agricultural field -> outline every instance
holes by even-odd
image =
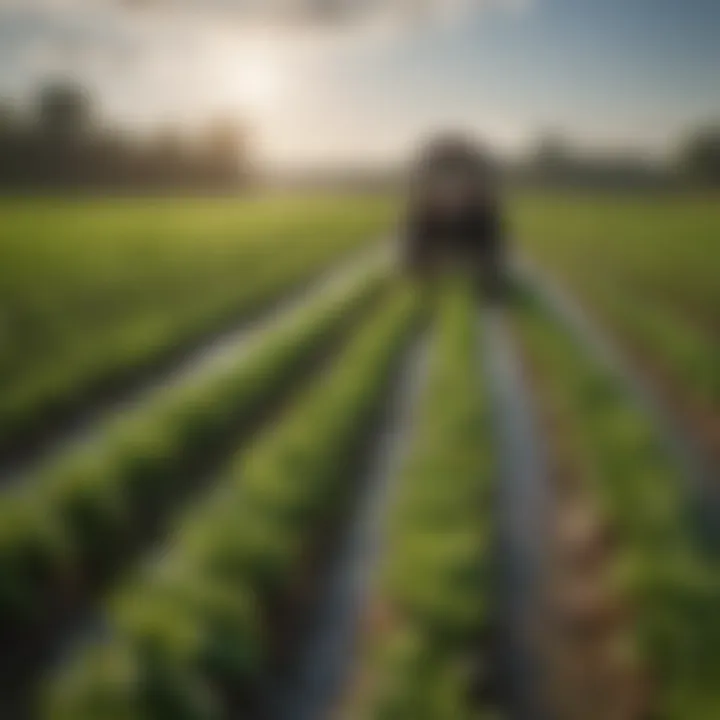
[[[279,199],[238,202],[233,199],[186,199],[182,200],[7,201],[0,205],[0,431],[0,454],[30,445],[54,426],[80,414],[91,402],[117,391],[215,333],[253,315],[387,227],[392,205],[382,200]]]
[[[484,303],[469,277],[457,270],[422,283],[400,276],[387,249],[398,209],[388,197],[145,200],[5,201],[0,207],[0,295],[3,325],[0,390],[0,717],[17,720],[476,720],[549,717],[564,720],[713,720],[720,717],[720,540],[713,429],[720,425],[718,371],[720,212],[710,198],[537,195],[514,198],[508,206],[515,243],[524,256],[505,304]]]
[[[720,276],[720,203],[716,194],[697,195],[657,195],[648,197],[543,195],[521,198],[513,209],[514,231],[520,243],[535,260],[561,280],[616,337],[661,390],[666,400],[696,431],[710,451],[720,460]]]

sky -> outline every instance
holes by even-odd
[[[691,126],[720,120],[720,1],[714,0],[122,0],[0,0],[0,98],[27,104],[41,82],[69,78],[79,81],[91,91],[108,122],[149,130],[169,124],[194,129],[214,117],[236,118],[250,127],[262,157],[279,166],[344,163],[373,164],[400,160],[426,135],[439,129],[466,129],[507,153],[522,152],[543,132],[556,131],[585,149],[665,153]]]

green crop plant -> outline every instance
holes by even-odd
[[[338,197],[334,199],[278,199],[261,201],[184,200],[183,204],[130,200],[60,202],[0,203],[0,223],[3,235],[0,256],[0,452],[8,451],[62,422],[66,416],[211,335],[240,322],[319,273],[386,227],[388,213],[381,202]]]
[[[620,384],[530,300],[521,310],[518,321],[524,342],[557,409],[561,409],[572,426],[586,464],[590,467],[604,516],[609,520],[617,549],[611,580],[634,608],[635,644],[651,676],[655,716],[667,720],[710,720],[719,712],[717,689],[720,678],[720,622],[716,613],[720,592],[715,562],[702,549],[683,480],[646,416],[632,402]]]
[[[61,720],[95,718],[100,697],[108,708],[119,708],[112,718],[194,718],[205,720],[224,716],[226,704],[244,688],[260,686],[268,675],[273,648],[282,637],[273,639],[273,608],[293,597],[294,588],[319,544],[326,540],[329,523],[352,498],[358,455],[374,425],[387,385],[419,316],[421,303],[410,289],[386,300],[337,360],[333,370],[304,390],[285,416],[237,459],[209,496],[177,523],[172,543],[158,559],[146,566],[109,601],[107,640],[91,643],[59,676],[48,692],[45,717]],[[113,673],[97,672],[97,656],[122,667],[133,682],[118,683]]]
[[[386,561],[380,578],[376,601],[388,618],[387,627],[374,638],[366,660],[372,679],[372,690],[352,716],[376,720],[427,720],[482,717],[475,693],[484,658],[480,657],[482,642],[490,624],[490,564],[492,536],[492,457],[476,345],[476,309],[471,287],[461,278],[452,278],[441,284],[431,354],[432,366],[409,456],[400,480],[386,544]]]
[[[717,449],[717,422],[720,403],[720,347],[717,330],[720,325],[720,256],[717,240],[720,224],[717,197],[699,194],[633,195],[614,193],[546,193],[519,197],[513,206],[513,226],[529,256],[555,275],[636,357],[641,369],[652,370],[651,376],[672,409],[682,404],[696,432],[706,439],[711,449]]]
[[[189,469],[235,437],[240,429],[265,409],[268,402],[289,390],[308,364],[352,326],[353,319],[368,309],[386,283],[381,268],[373,265],[340,287],[334,287],[269,330],[240,361],[221,367],[187,385],[167,388],[148,402],[126,412],[116,419],[91,447],[79,447],[0,497],[0,607],[6,625],[42,620],[49,600],[70,596],[119,563],[147,517],[169,515]]]

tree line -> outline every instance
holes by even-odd
[[[519,181],[545,185],[626,187],[705,186],[720,186],[720,123],[698,127],[688,133],[663,160],[632,152],[589,152],[580,150],[560,134],[548,133],[541,136],[532,151],[527,156],[507,167],[510,177]]]
[[[38,92],[31,112],[22,114],[7,105],[0,105],[0,187],[6,190],[81,189],[221,189],[238,187],[248,183],[252,173],[247,131],[234,121],[222,119],[209,123],[200,136],[190,139],[172,126],[142,137],[97,122],[96,108],[89,94],[79,85],[63,83],[47,85]]]
[[[89,94],[75,83],[54,83],[40,88],[30,113],[21,114],[0,102],[0,191],[72,189],[107,190],[223,190],[247,186],[255,177],[248,132],[236,120],[220,119],[208,124],[200,136],[191,139],[172,126],[145,136],[98,123],[96,108]],[[544,186],[630,188],[678,186],[720,186],[720,122],[695,129],[680,144],[664,163],[632,153],[588,153],[577,149],[559,133],[544,133],[530,152],[516,162],[502,163],[506,174],[515,182]],[[302,174],[295,182],[338,187],[379,187],[397,183],[398,170],[356,171],[349,167],[326,173],[316,171]]]

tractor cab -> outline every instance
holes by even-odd
[[[452,136],[436,139],[423,150],[412,172],[405,232],[404,262],[411,272],[427,275],[449,264],[465,266],[489,286],[499,287],[503,246],[501,213],[494,165],[482,149],[465,138]]]

